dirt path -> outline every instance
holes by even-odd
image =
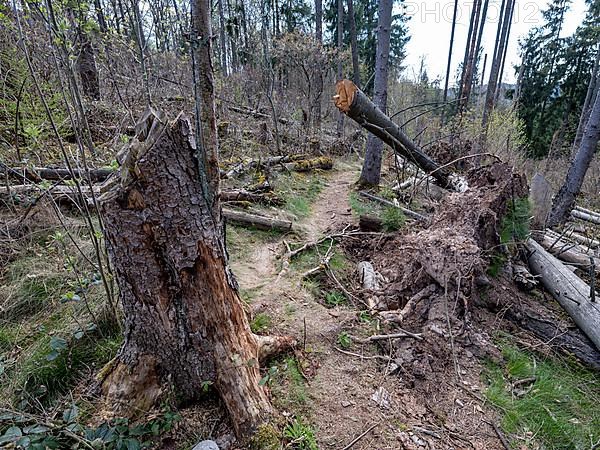
[[[308,363],[305,401],[299,402],[290,395],[282,402],[292,415],[305,415],[315,429],[320,449],[341,449],[372,427],[368,433],[353,445],[351,449],[387,449],[458,448],[443,436],[444,442],[440,447],[431,442],[431,436],[413,432],[413,426],[438,429],[434,424],[441,420],[437,416],[449,416],[448,425],[470,431],[481,426],[483,411],[478,410],[475,402],[454,385],[452,375],[433,380],[434,385],[413,389],[397,375],[389,375],[385,364],[373,357],[378,351],[372,346],[352,346],[351,350],[356,356],[341,353],[337,348],[340,332],[362,327],[373,327],[372,334],[378,333],[377,322],[370,324],[357,324],[358,311],[350,306],[327,308],[318,301],[301,282],[300,274],[291,270],[279,276],[281,262],[276,257],[282,253],[283,238],[268,245],[258,245],[247,258],[232,265],[242,289],[252,290],[251,307],[254,315],[262,312],[272,318],[268,333],[291,335],[306,343],[304,357]],[[353,221],[349,201],[350,187],[359,175],[356,166],[342,166],[327,177],[326,185],[311,209],[311,215],[297,224],[302,235],[297,242],[314,240]],[[494,437],[484,434],[475,445],[467,446],[474,449],[499,448],[488,442]],[[477,371],[473,370],[472,382],[476,385],[478,377]],[[442,384],[444,393],[440,398],[436,398]],[[383,393],[383,399],[377,397],[376,392]]]

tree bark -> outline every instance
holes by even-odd
[[[374,82],[374,96],[373,101],[377,108],[385,114],[386,113],[387,97],[388,65],[390,46],[390,38],[393,0],[380,0],[378,8],[378,20],[377,43],[376,64]],[[365,156],[360,178],[359,183],[364,185],[375,186],[379,185],[380,180],[383,146],[383,142],[373,134],[369,134],[367,141]]]
[[[341,55],[343,47],[343,14],[344,16],[343,0],[337,0],[337,48],[338,52],[337,75],[338,81],[343,78],[343,72],[342,55]],[[337,138],[341,137],[343,133],[344,115],[340,114],[337,121]]]
[[[469,102],[472,84],[475,62],[478,53],[479,33],[483,31],[483,24],[480,28],[479,23],[481,19],[485,20],[485,17],[481,18],[482,0],[476,0],[474,7],[474,16],[473,31],[470,43],[468,46],[468,55],[466,59],[467,63],[463,71],[462,86],[462,90],[460,98],[459,109],[462,112],[467,109]]]
[[[77,69],[81,82],[84,96],[92,100],[100,100],[100,89],[98,73],[95,59],[94,50],[88,34],[81,29],[79,35],[81,41],[79,57],[77,59]]]
[[[321,104],[323,89],[323,73],[321,67],[316,67],[315,80],[315,91],[313,101],[313,115],[312,122],[315,130],[320,131],[321,127]],[[322,45],[322,0],[315,0],[315,37],[319,45]]]
[[[349,29],[351,49],[352,58],[353,74],[353,81],[360,89],[360,71],[358,49],[357,37],[356,30],[356,21],[355,17],[354,12],[353,0],[347,0],[348,14]]]
[[[432,176],[440,186],[456,191],[464,191],[466,187],[466,182],[450,172],[447,167],[442,167],[421,150],[415,143],[406,136],[400,128],[373,103],[370,99],[349,80],[341,80],[336,85],[337,94],[334,98],[337,108],[354,120],[364,128],[390,146],[397,153],[415,164],[428,174]]]
[[[526,245],[530,252],[529,258],[529,264],[534,274],[540,275],[542,283],[553,296],[573,319],[578,326],[595,345],[600,351],[600,304],[590,302],[590,287],[568,269],[554,257],[547,252],[536,242],[530,239]]]
[[[557,225],[566,221],[575,203],[576,197],[579,193],[583,184],[587,171],[595,153],[600,137],[600,95],[597,95],[589,117],[579,149],[568,171],[565,182],[554,199],[553,206],[548,221],[548,226],[552,227]]]
[[[588,87],[581,115],[573,144],[573,153],[574,155],[581,143],[585,126],[589,118],[591,107],[595,98],[598,94],[600,83],[599,77],[600,61],[600,41],[598,45],[598,50],[592,73]]]

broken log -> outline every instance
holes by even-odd
[[[595,224],[600,225],[600,216],[597,216],[592,214],[586,213],[580,210],[576,209],[574,209],[571,213],[571,217],[578,219]]]
[[[459,192],[464,192],[468,187],[466,180],[450,172],[447,167],[440,165],[434,161],[425,153],[384,113],[350,80],[341,80],[336,83],[336,93],[334,100],[337,108],[364,128],[379,138],[402,156],[413,162],[427,174],[432,176],[441,186]]]
[[[549,234],[545,234],[539,238],[539,244],[550,253],[561,260],[574,265],[582,269],[589,269],[591,263],[589,258],[593,259],[596,272],[600,272],[600,258],[595,257],[593,253],[589,252],[584,248],[576,244],[568,242],[559,236],[559,238]]]
[[[423,222],[427,222],[427,218],[420,214],[411,210],[400,206],[390,201],[374,195],[364,191],[360,191],[359,194],[364,197],[378,202],[389,207],[400,209],[405,215],[412,218]]]
[[[7,174],[14,179],[25,180],[36,182],[44,180],[56,181],[69,180],[74,178],[81,179],[89,179],[93,182],[100,182],[105,180],[115,171],[109,168],[91,169],[86,170],[78,169],[73,169],[72,172],[65,168],[42,168],[38,167],[30,168],[18,168],[14,167],[6,170]]]
[[[582,245],[586,249],[594,249],[600,246],[600,241],[594,239],[590,237],[576,233],[572,228],[562,235],[552,230],[546,229],[546,234],[556,238],[569,239],[574,241]]]
[[[574,209],[582,212],[593,216],[600,217],[600,212],[599,212],[581,207],[579,206],[575,206]]]
[[[526,246],[529,251],[528,262],[533,273],[539,276],[542,284],[572,318],[577,325],[595,345],[600,351],[600,303],[591,302],[590,287],[582,280],[566,268],[560,261],[545,250],[542,246],[532,239],[526,241]]]
[[[276,230],[286,232],[292,230],[292,222],[285,220],[265,216],[261,216],[228,209],[223,209],[223,215],[227,221],[244,226],[250,226],[262,230]]]
[[[307,172],[315,170],[329,170],[333,168],[333,162],[332,158],[323,156],[318,158],[302,160],[284,164],[285,168],[291,171],[302,172]]]

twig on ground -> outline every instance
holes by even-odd
[[[351,448],[365,436],[382,422],[379,422],[374,424],[358,436],[345,446],[342,450],[347,450]]]
[[[372,359],[385,361],[387,362],[391,360],[391,358],[386,356],[379,355],[367,356],[343,350],[339,348],[334,346],[334,349],[343,354],[364,359]]]
[[[374,335],[367,338],[360,338],[355,336],[349,335],[350,338],[355,341],[362,344],[366,344],[372,342],[380,340],[393,339],[399,338],[408,337],[414,338],[418,340],[422,340],[424,339],[420,333],[418,334],[414,333],[401,329],[401,331],[397,333],[381,335]]]

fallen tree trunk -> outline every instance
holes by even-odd
[[[360,191],[359,194],[364,197],[378,202],[389,207],[400,209],[405,215],[412,218],[423,222],[427,222],[427,217],[424,216],[409,209],[397,205],[390,201],[374,195],[364,191]]]
[[[424,171],[435,179],[442,187],[461,192],[466,191],[467,185],[465,180],[452,173],[445,167],[440,165],[434,161],[426,154],[385,114],[350,80],[342,80],[337,82],[336,87],[335,105],[339,110],[357,122],[361,126],[379,138],[402,156],[413,162]]]
[[[593,254],[587,251],[579,245],[568,242],[559,237],[557,237],[547,234],[545,234],[539,238],[539,244],[550,253],[557,258],[586,270],[590,268],[591,262],[590,258],[592,258],[596,272],[600,272],[600,258],[595,257]]]
[[[542,246],[530,238],[525,244],[530,253],[528,257],[529,264],[533,273],[539,275],[543,285],[573,319],[578,326],[595,345],[600,351],[600,304],[591,302],[590,287],[578,277],[570,271],[557,259],[545,250]]]
[[[332,158],[328,157],[318,157],[320,158],[309,159],[297,161],[285,164],[286,169],[292,171],[303,172],[307,172],[315,170],[329,170],[333,168],[333,162]]]
[[[600,216],[593,215],[588,213],[586,213],[577,209],[575,209],[571,212],[571,216],[574,218],[589,222],[595,224],[600,225]]]
[[[220,196],[221,201],[226,202],[239,201],[272,205],[282,205],[283,200],[273,193],[257,193],[242,189],[237,190],[221,191]]]
[[[590,237],[582,235],[577,233],[573,230],[569,230],[563,234],[562,238],[570,239],[580,244],[586,249],[594,249],[600,246],[600,242]],[[547,229],[545,233],[551,236],[557,238],[561,237],[561,235],[553,230]]]
[[[577,210],[583,213],[590,214],[588,215],[594,216],[600,218],[600,212],[599,212],[581,207],[579,206],[575,206],[574,210]]]
[[[74,178],[83,179],[89,179],[93,182],[100,182],[106,180],[115,170],[106,168],[82,170],[74,168],[72,172],[65,168],[45,168],[35,167],[33,168],[10,168],[6,171],[9,176],[14,179],[24,180],[25,179],[30,181],[37,182],[44,180],[57,181],[66,180],[70,180]]]
[[[238,107],[231,105],[226,106],[232,111],[242,114],[251,116],[256,118],[267,119],[272,119],[271,115],[261,112],[257,110],[253,110],[246,108]],[[293,122],[285,118],[279,117],[277,119],[279,123],[286,124],[290,124]]]
[[[227,209],[223,209],[223,215],[228,222],[230,222],[263,230],[276,230],[286,232],[292,230],[292,222],[290,221],[252,214]]]

